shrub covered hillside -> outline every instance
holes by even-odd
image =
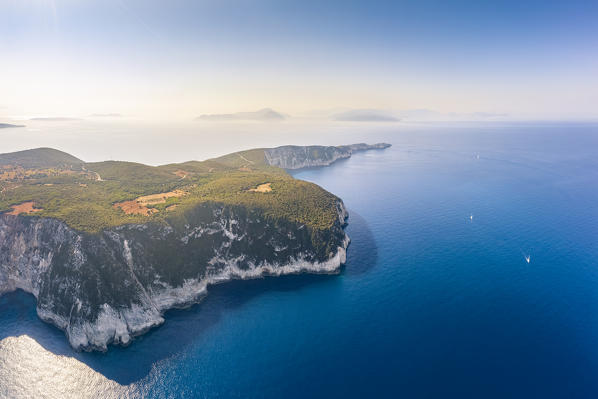
[[[164,222],[175,225],[178,220],[185,220],[185,213],[202,203],[210,202],[241,206],[259,210],[266,218],[286,220],[303,224],[317,230],[327,229],[339,218],[336,206],[338,198],[314,184],[294,179],[282,169],[266,164],[263,149],[244,151],[201,162],[195,161],[154,167],[136,163],[112,161],[87,163],[60,151],[49,149],[36,149],[0,155],[0,212],[31,216],[57,218],[76,230],[92,233],[98,232],[106,228],[129,223]],[[256,190],[261,184],[268,189]]]

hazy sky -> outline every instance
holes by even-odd
[[[0,0],[0,116],[85,116],[95,113],[119,113],[143,118],[190,119],[200,114],[245,111],[268,107],[292,114],[341,107],[394,109],[429,108],[444,112],[490,112],[555,118],[598,117],[598,1],[367,1],[280,0],[264,1],[32,0]]]

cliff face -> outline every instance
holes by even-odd
[[[279,167],[285,169],[297,169],[311,167],[327,166],[340,159],[349,158],[354,152],[378,149],[384,149],[390,147],[390,144],[380,143],[370,145],[362,143],[344,146],[282,146],[265,150],[265,154],[266,162],[271,166]]]
[[[169,308],[185,306],[197,302],[205,294],[208,285],[236,278],[253,278],[265,275],[279,275],[305,271],[325,273],[337,272],[345,260],[348,238],[342,229],[347,215],[340,199],[337,205],[339,219],[329,230],[316,230],[284,220],[267,220],[258,210],[210,203],[200,205],[187,212],[184,217],[162,223],[152,223],[120,226],[94,234],[75,231],[56,219],[0,214],[0,294],[20,288],[37,296],[37,314],[44,320],[54,324],[65,331],[71,345],[76,349],[105,350],[110,343],[127,344],[134,337],[163,322],[162,313]]]

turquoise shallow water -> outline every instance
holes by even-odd
[[[131,394],[140,393],[150,397],[180,396],[185,397],[361,397],[372,394],[387,397],[555,397],[594,397],[598,396],[598,163],[598,126],[574,124],[524,124],[482,126],[425,126],[408,129],[376,131],[370,136],[349,137],[347,141],[392,142],[392,149],[362,153],[327,168],[298,171],[295,177],[315,182],[343,198],[350,212],[348,232],[352,239],[346,266],[339,276],[292,276],[231,283],[211,288],[208,300],[190,309],[168,312],[166,323],[125,348],[111,348],[107,354],[73,353],[61,332],[37,320],[32,297],[20,291],[0,298],[0,339],[27,334],[50,352],[77,358],[103,376],[128,387]]]

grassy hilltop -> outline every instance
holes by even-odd
[[[196,161],[154,167],[137,163],[116,161],[86,163],[66,153],[48,148],[42,148],[0,155],[0,212],[56,218],[63,221],[76,230],[94,233],[106,228],[129,223],[161,222],[168,219],[170,223],[185,223],[184,213],[200,203],[211,202],[248,207],[260,210],[267,218],[288,220],[301,223],[318,230],[329,228],[338,217],[336,209],[336,197],[314,184],[294,179],[282,169],[270,166],[266,163],[263,149],[244,151],[200,162]]]

